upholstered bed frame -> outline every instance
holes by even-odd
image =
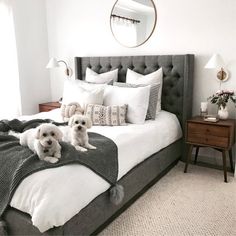
[[[99,73],[106,72],[119,67],[119,73],[118,77],[120,82],[125,82],[127,67],[141,74],[148,74],[162,67],[163,71],[162,109],[174,113],[178,118],[183,129],[183,134],[186,119],[190,117],[192,112],[192,95],[193,77],[194,55],[162,55],[160,56],[137,56],[115,57],[86,57],[82,58],[78,57],[75,58],[75,73],[76,79],[84,79],[86,67],[89,67]],[[109,195],[107,191],[100,195],[63,226],[54,228],[47,231],[42,235],[85,235],[96,234],[102,230],[109,223],[129,206],[144,192],[173,167],[177,163],[180,158],[184,158],[185,154],[185,146],[182,138],[174,143],[154,154],[134,168],[118,181],[125,187],[125,197],[122,203],[117,206],[110,203],[109,199]],[[40,232],[31,223],[29,215],[9,207],[3,218],[7,221],[9,234],[14,235],[40,235]]]

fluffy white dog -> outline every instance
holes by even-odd
[[[65,140],[65,139],[62,141],[68,141],[79,151],[85,152],[88,149],[95,149],[97,148],[90,144],[89,143],[89,138],[86,130],[92,127],[92,124],[91,119],[86,116],[76,114],[78,115],[73,115],[69,120],[68,124],[70,128],[69,135],[69,139]],[[63,138],[67,135],[63,136]]]
[[[59,143],[59,142],[62,138],[62,133],[58,127],[53,124],[42,124],[36,128],[30,129],[20,134],[20,144],[24,146],[28,146],[33,152],[37,154],[40,160],[43,160],[47,162],[54,163],[58,162],[61,157],[61,147]]]

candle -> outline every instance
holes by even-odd
[[[201,112],[206,112],[207,111],[207,107],[208,103],[206,102],[201,102]]]

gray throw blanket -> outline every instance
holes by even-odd
[[[123,197],[122,192],[122,199],[116,199],[120,198],[119,193],[123,191],[123,187],[116,184],[118,173],[118,153],[116,144],[111,140],[106,137],[96,133],[88,133],[89,137],[89,142],[98,148],[95,150],[89,150],[86,152],[79,152],[71,145],[64,142],[60,142],[62,148],[61,151],[62,156],[58,163],[53,164],[44,161],[40,161],[36,154],[35,154],[27,147],[21,146],[18,139],[16,137],[3,133],[12,130],[22,132],[30,128],[38,126],[42,123],[49,122],[54,123],[50,120],[42,120],[38,119],[24,122],[18,120],[6,121],[0,121],[0,200],[0,217],[2,216],[12,197],[17,187],[22,181],[26,177],[33,173],[44,169],[53,168],[69,164],[76,163],[84,165],[89,168],[112,185],[110,192],[110,198],[113,203],[118,204],[122,201]],[[57,125],[61,125],[59,122]]]

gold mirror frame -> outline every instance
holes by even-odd
[[[116,2],[115,2],[111,11],[110,18],[110,29],[113,35],[113,36],[118,43],[125,47],[132,48],[133,48],[143,45],[152,35],[155,29],[157,20],[157,11],[153,0],[149,0],[152,4],[154,11],[154,13],[155,17],[153,26],[152,30],[147,38],[142,42],[136,45],[132,46],[128,46],[119,41],[116,36],[112,28],[112,17],[114,9],[116,5],[120,0],[116,0]]]

